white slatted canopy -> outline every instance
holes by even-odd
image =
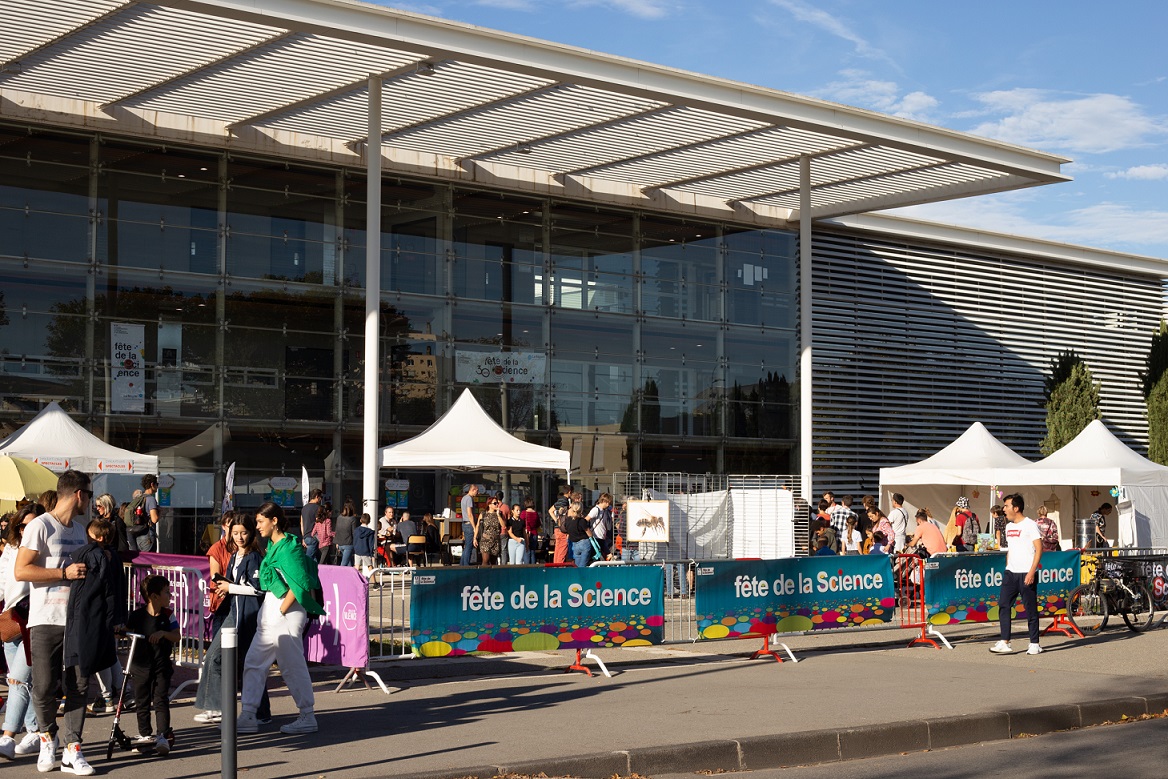
[[[811,157],[811,217],[821,218],[1027,187],[1068,179],[1060,171],[1064,158],[832,103],[386,8],[338,0],[5,0],[0,5],[0,116],[234,148],[358,164],[365,148],[368,76],[383,77],[384,159],[390,167],[414,169],[458,180],[644,201],[660,207],[699,206],[792,219],[799,218],[799,159]]]

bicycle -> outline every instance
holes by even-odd
[[[1135,632],[1143,632],[1151,626],[1155,617],[1154,599],[1145,577],[1133,561],[1084,553],[1082,559],[1091,576],[1091,580],[1072,591],[1067,601],[1067,617],[1083,635],[1096,635],[1105,628],[1112,613],[1120,615],[1128,627]]]

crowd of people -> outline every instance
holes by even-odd
[[[89,475],[71,469],[60,475],[56,489],[20,506],[4,525],[0,573],[0,636],[3,640],[8,687],[0,746],[0,758],[11,760],[36,754],[39,773],[55,769],[82,776],[95,774],[82,749],[86,715],[111,710],[115,694],[135,713],[138,734],[127,745],[142,755],[167,755],[175,744],[169,709],[173,672],[172,653],[181,639],[167,577],[144,575],[138,586],[137,608],[127,609],[128,583],[122,554],[153,549],[158,519],[156,476],[143,476],[141,490],[119,508],[110,495],[94,496]],[[308,621],[324,612],[316,560],[280,507],[269,501],[253,513],[228,511],[207,535],[211,574],[212,640],[195,702],[204,710],[195,721],[211,724],[221,721],[220,680],[224,672],[237,674],[243,707],[238,722],[239,732],[256,732],[272,718],[265,684],[272,663],[278,663],[299,715],[279,729],[286,734],[315,733],[314,699],[301,640]],[[224,625],[234,625],[239,635],[236,669],[223,669],[220,641]],[[118,638],[125,635],[134,637],[124,670],[118,656]],[[90,703],[90,680],[96,676],[101,693]],[[314,551],[319,556],[332,538]]]
[[[860,510],[853,509],[854,497],[848,494],[838,498],[830,491],[824,493],[811,520],[807,551],[811,555],[913,553],[925,556],[950,552],[990,551],[1006,548],[1006,532],[1009,522],[1003,504],[991,505],[989,520],[984,527],[965,496],[959,497],[949,509],[946,523],[936,518],[930,508],[922,507],[916,510],[910,522],[903,494],[892,493],[890,509],[886,514],[872,495],[862,496]],[[1059,525],[1041,504],[1036,510],[1036,524],[1040,530],[1043,550],[1056,552],[1060,547]],[[1095,514],[1098,545],[1107,546],[1103,531],[1112,506],[1105,502]]]

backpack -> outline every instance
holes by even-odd
[[[977,537],[980,532],[980,523],[975,513],[967,511],[963,511],[967,518],[963,526],[961,534],[961,539],[966,551],[971,551],[976,547]]]
[[[151,533],[150,515],[145,507],[146,493],[132,499],[126,510],[126,533],[128,538],[139,551],[151,551],[153,547],[153,540]]]
[[[1042,545],[1044,550],[1057,550],[1060,548],[1057,525],[1054,520],[1047,517],[1042,517],[1035,521],[1038,526],[1041,534]]]

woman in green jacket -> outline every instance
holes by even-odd
[[[259,508],[256,517],[257,530],[269,543],[259,570],[259,583],[264,596],[257,623],[257,631],[245,658],[241,697],[241,713],[237,722],[238,733],[258,732],[256,713],[272,662],[278,662],[284,682],[299,710],[298,719],[279,728],[283,733],[292,734],[312,733],[318,730],[314,712],[314,697],[303,649],[303,634],[310,616],[326,612],[314,594],[321,588],[315,561],[308,558],[298,537],[286,531],[288,526],[282,507],[268,501]]]

